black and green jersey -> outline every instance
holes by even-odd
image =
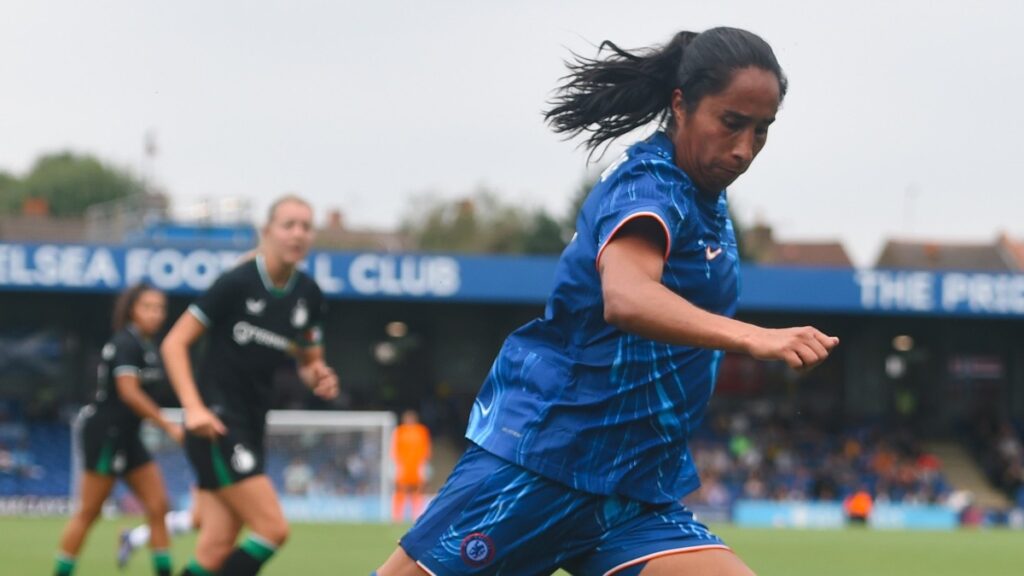
[[[104,475],[119,475],[130,471],[150,461],[151,457],[139,438],[140,417],[122,401],[116,386],[116,378],[127,375],[136,377],[144,389],[150,389],[165,382],[166,378],[161,359],[155,343],[144,337],[133,327],[119,330],[103,348],[97,371],[97,391],[93,403],[83,408],[78,428],[85,469]]]
[[[321,342],[320,323],[323,317],[324,297],[314,280],[297,269],[283,288],[276,288],[269,279],[261,255],[223,274],[188,309],[207,329],[207,345],[204,356],[199,364],[197,386],[206,405],[227,422],[262,431],[272,399],[274,372],[283,365],[293,363],[300,348],[318,346]]]
[[[110,424],[128,430],[139,427],[141,418],[123,402],[117,391],[116,382],[117,377],[127,375],[136,377],[144,389],[151,389],[167,381],[160,355],[155,343],[139,334],[136,328],[131,326],[117,332],[102,349],[101,360],[97,369],[97,389],[94,402],[97,417]]]

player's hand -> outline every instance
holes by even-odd
[[[311,366],[309,375],[310,381],[310,387],[315,395],[323,399],[328,400],[336,398],[339,392],[339,382],[336,374],[334,370],[322,362],[317,362]]]
[[[214,413],[204,406],[190,408],[185,410],[185,428],[188,432],[197,436],[208,438],[212,438],[226,434],[227,428]]]
[[[182,425],[168,423],[164,429],[166,434],[175,442],[180,445],[183,444],[185,431]]]
[[[792,369],[804,371],[809,370],[824,361],[839,343],[839,339],[825,334],[810,326],[805,327],[778,329],[759,329],[751,333],[746,340],[746,351],[755,358],[763,360],[784,360]]]

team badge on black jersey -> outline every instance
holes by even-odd
[[[305,300],[300,298],[297,302],[295,307],[292,312],[291,321],[292,325],[296,328],[301,328],[308,322],[309,314]]]
[[[273,376],[280,367],[295,365],[293,354],[297,347],[305,345],[310,328],[319,325],[323,317],[323,295],[312,278],[297,269],[284,288],[276,288],[261,271],[261,257],[257,257],[223,274],[188,309],[207,329],[207,351],[199,365],[197,382],[205,403],[222,405],[225,414],[236,426],[262,428],[274,394]],[[254,471],[263,465],[263,457],[255,450],[256,459]]]
[[[123,403],[116,391],[116,378],[126,375],[136,377],[145,388],[166,381],[161,359],[154,342],[141,336],[134,327],[127,327],[117,331],[101,350],[101,360],[96,367],[97,385],[95,397],[97,407],[123,425],[137,425],[141,419]]]

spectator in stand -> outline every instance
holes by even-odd
[[[314,497],[321,497],[334,495],[337,489],[342,487],[335,481],[331,477],[331,469],[328,467],[323,467],[318,470],[310,482],[307,492],[308,495]]]
[[[942,475],[940,460],[922,450],[911,436],[889,428],[866,426],[839,431],[833,430],[829,420],[818,420],[782,405],[768,410],[744,406],[742,410],[726,412],[719,408],[707,419],[708,427],[693,448],[694,459],[702,470],[725,488],[730,498],[769,498],[782,501],[802,501],[807,499],[840,501],[866,486],[875,501],[912,502],[940,502],[950,491]],[[708,495],[702,492],[692,501],[707,504]]]
[[[287,465],[283,471],[285,490],[287,494],[296,495],[305,495],[308,491],[314,476],[313,468],[301,457],[296,457]]]
[[[35,457],[28,445],[27,440],[22,442],[20,446],[10,453],[16,472],[21,478],[38,479],[44,477],[44,471],[42,467],[36,464]]]
[[[366,460],[357,452],[353,452],[346,456],[344,463],[345,470],[348,481],[348,488],[351,494],[361,494],[365,493],[368,487],[369,476],[370,470]]]
[[[0,474],[14,474],[16,467],[15,461],[11,452],[4,446],[0,443]]]
[[[865,525],[869,518],[874,504],[872,496],[866,486],[862,486],[859,490],[846,498],[843,504],[847,518],[851,524],[858,525]]]

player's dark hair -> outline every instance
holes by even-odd
[[[132,322],[132,314],[136,303],[143,293],[150,291],[160,291],[146,282],[141,282],[131,286],[122,292],[116,300],[112,317],[112,328],[115,333],[127,327]]]
[[[656,120],[671,126],[671,103],[673,91],[680,88],[687,111],[693,111],[705,96],[718,93],[726,89],[735,71],[752,66],[773,73],[779,81],[780,103],[787,90],[787,80],[770,46],[760,37],[748,31],[736,28],[718,27],[699,33],[680,31],[665,46],[628,51],[607,40],[601,43],[597,52],[609,51],[607,58],[588,58],[575,54],[566,64],[569,70],[544,116],[555,132],[572,137],[588,132],[584,145],[593,152],[601,145]]]

